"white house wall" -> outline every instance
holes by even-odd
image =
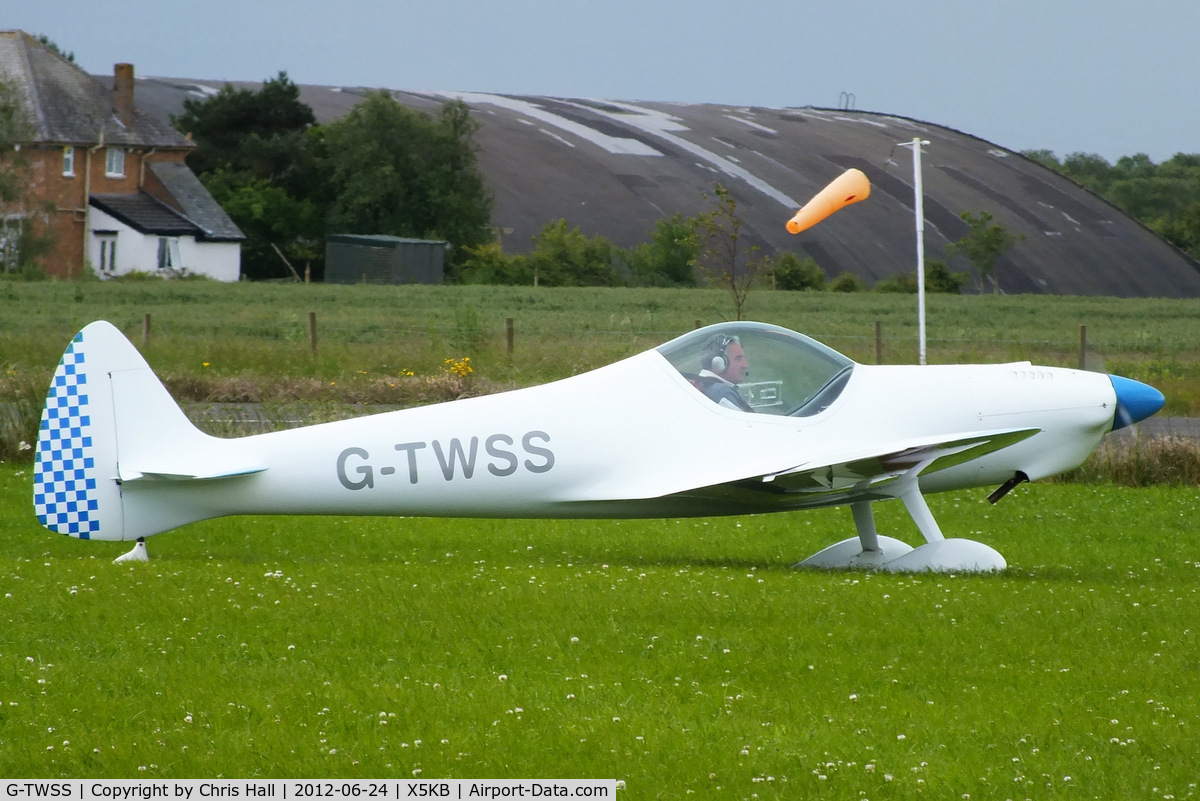
[[[198,243],[193,240],[191,244],[200,254],[197,258],[197,263],[202,263],[204,268],[195,270],[217,280],[229,282],[237,282],[240,278],[240,256],[241,248],[239,242],[208,242]],[[181,240],[180,247],[184,260],[188,259],[187,255],[183,254],[184,244]]]
[[[158,273],[159,236],[143,234],[93,206],[89,211],[88,261],[94,271],[100,274],[101,252],[101,238],[96,235],[97,231],[116,232],[117,241],[115,267],[110,274],[114,276],[133,272]],[[178,266],[190,273],[204,275],[219,281],[233,282],[240,279],[240,242],[199,242],[192,236],[176,237],[182,264]]]

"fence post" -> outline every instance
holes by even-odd
[[[310,344],[311,356],[316,357],[318,353],[317,325],[315,312],[308,312],[308,332]]]
[[[1080,324],[1079,329],[1079,370],[1085,370],[1086,355],[1087,347],[1087,324]]]
[[[883,351],[882,328],[881,321],[877,320],[875,323],[875,340],[876,364],[883,364]]]
[[[513,317],[507,317],[505,320],[506,344],[506,350],[507,358],[511,361],[514,352],[515,332],[515,322]]]
[[[151,329],[151,317],[150,313],[145,313],[143,318],[142,329],[142,340],[143,350],[147,347],[149,342]]]

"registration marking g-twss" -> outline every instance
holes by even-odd
[[[549,472],[555,466],[555,454],[548,446],[551,437],[544,431],[535,430],[524,433],[519,439],[502,432],[485,437],[472,436],[465,442],[461,439],[401,442],[394,445],[394,451],[403,457],[374,456],[364,447],[348,447],[341,451],[336,461],[336,472],[339,482],[348,490],[374,489],[377,476],[388,477],[406,469],[409,484],[415,485],[432,475],[447,481],[472,478],[479,466],[495,477],[511,476],[522,470],[537,474]],[[398,458],[399,467],[391,458]]]

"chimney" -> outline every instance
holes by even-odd
[[[134,68],[132,64],[124,63],[119,63],[114,66],[113,101],[113,111],[123,126],[130,127],[134,124]]]

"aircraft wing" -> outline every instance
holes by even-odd
[[[823,495],[849,495],[883,490],[885,486],[901,479],[925,475],[959,465],[1027,439],[1040,431],[1037,427],[980,432],[954,437],[941,437],[895,444],[846,455],[835,461],[817,460],[782,471],[761,476],[757,479],[777,493]]]
[[[597,516],[681,516],[747,514],[818,507],[900,497],[908,483],[924,475],[958,466],[1002,449],[1037,434],[1042,429],[1028,428],[976,432],[954,436],[910,439],[872,448],[868,447],[838,453],[834,458],[820,458],[771,473],[749,474],[685,488],[678,488],[659,493],[603,499],[594,497],[570,503],[577,512]]]

